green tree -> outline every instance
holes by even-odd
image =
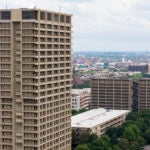
[[[113,148],[113,150],[121,150],[121,149],[118,145],[114,145]]]
[[[140,130],[137,126],[133,124],[133,125],[130,126],[130,127],[133,131],[135,135],[136,139],[140,134]]]
[[[84,144],[88,142],[88,138],[89,134],[88,133],[84,133],[80,135],[79,140],[79,144]]]
[[[75,147],[77,143],[76,134],[76,132],[73,128],[72,131],[72,147]]]
[[[132,112],[128,114],[126,118],[129,122],[129,120],[136,121],[139,117],[139,113],[137,112]]]
[[[138,78],[142,78],[143,77],[141,73],[136,73],[132,75],[131,78],[138,79]]]
[[[105,134],[101,136],[101,138],[96,139],[92,144],[92,145],[94,148],[94,150],[110,150],[111,149],[110,145],[110,141],[111,141],[108,135]]]
[[[128,150],[129,146],[129,143],[127,139],[121,138],[118,143],[119,148],[122,150]]]
[[[72,110],[72,116],[79,114],[78,113],[78,111],[76,110]]]
[[[75,149],[76,150],[90,150],[88,146],[86,145],[88,144],[80,144],[82,145],[78,145]]]
[[[84,133],[82,133],[79,138],[79,144],[85,144],[89,142],[90,134],[91,133],[86,132]]]
[[[144,135],[146,140],[149,145],[150,143],[150,128],[148,128],[145,132],[145,134]]]
[[[103,140],[108,143],[110,144],[110,140],[111,142],[109,135],[105,134],[101,136],[101,140]]]
[[[146,123],[145,122],[143,117],[139,117],[136,122],[136,126],[142,131],[140,132],[145,132],[145,129],[149,128],[148,127]]]
[[[84,108],[83,108],[79,110],[79,113],[82,113],[88,110]]]
[[[88,110],[86,109],[82,108],[84,109],[76,110],[72,110],[72,116],[82,113]]]
[[[132,143],[132,144],[129,149],[130,150],[140,150],[141,148],[141,146],[136,142]]]
[[[106,134],[110,136],[110,138],[113,134],[117,134],[115,133],[119,130],[118,129],[114,127],[111,127],[107,130]]]
[[[140,144],[140,145],[142,148],[145,144],[146,146],[146,141],[143,137],[139,136],[138,135],[136,142]]]
[[[99,137],[95,134],[90,134],[88,138],[88,143],[90,143],[97,139]]]
[[[149,117],[150,119],[150,115],[147,119],[147,117],[145,117],[144,121],[147,126],[150,126],[150,121]]]
[[[131,127],[127,127],[126,129],[125,127],[125,130],[123,134],[123,138],[128,140],[130,142],[134,141],[136,138],[136,136],[134,132]]]

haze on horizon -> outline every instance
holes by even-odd
[[[46,0],[42,1],[38,0],[29,0],[31,1],[23,0],[24,1],[16,0],[1,0],[0,7],[2,9],[7,7],[8,8],[32,8],[36,6],[37,8],[53,10],[54,11],[59,11],[73,14],[73,50],[76,51],[92,51],[90,50],[96,51],[100,50],[105,51],[105,50],[110,51],[129,51],[133,50],[138,51],[150,50],[150,0]]]

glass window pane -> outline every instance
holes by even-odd
[[[11,18],[11,12],[9,11],[2,11],[1,14],[1,19],[4,20],[10,20]]]

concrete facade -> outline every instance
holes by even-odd
[[[128,110],[110,110],[102,108],[98,108],[100,109],[94,109],[74,116],[72,116],[71,121],[72,119],[71,125],[72,123],[72,129],[74,129],[76,131],[77,139],[81,137],[79,136],[83,133],[87,133],[91,134],[93,133],[98,135],[99,136],[100,136],[106,132],[109,127],[117,127],[121,125],[125,120],[126,116],[129,112]]]
[[[67,14],[38,9],[12,9],[0,10],[0,111],[0,149],[3,150],[71,150],[71,77],[72,79],[71,67],[71,15]]]
[[[89,109],[90,107],[91,92],[91,89],[89,88],[86,88],[82,89],[72,89],[72,109],[78,110],[81,109]]]
[[[133,105],[134,103],[133,107],[133,110],[136,111],[144,110],[149,109],[150,111],[150,79],[137,79],[139,80],[134,80],[133,83]]]
[[[91,107],[92,109],[99,108],[113,109],[124,110],[131,110],[132,100],[132,89],[131,91],[132,84],[132,80],[128,79],[110,78],[94,78],[92,79],[91,80]]]

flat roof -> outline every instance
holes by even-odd
[[[64,13],[66,12],[56,11],[45,9],[34,7],[32,8],[12,8],[8,9],[4,8],[5,9],[0,9],[0,11],[10,11],[14,10],[27,11],[42,11],[52,13],[61,14],[61,15],[74,16],[72,14]]]
[[[74,89],[70,90],[72,91],[72,94],[77,94],[77,95],[87,92],[87,93],[91,92],[91,88],[85,88],[83,89]]]
[[[127,110],[113,110],[101,108],[97,109],[93,109],[88,111],[71,117],[71,126],[73,127],[86,128],[90,128],[96,126],[100,124],[102,124],[113,119],[114,118],[119,117],[119,116],[128,114],[131,111]]]
[[[104,76],[105,77],[101,76],[94,76],[90,79],[93,80],[118,80],[116,81],[120,80],[125,81],[129,81],[133,79],[129,78],[127,78],[117,77],[119,76],[115,77],[117,76],[112,77],[108,77]]]

